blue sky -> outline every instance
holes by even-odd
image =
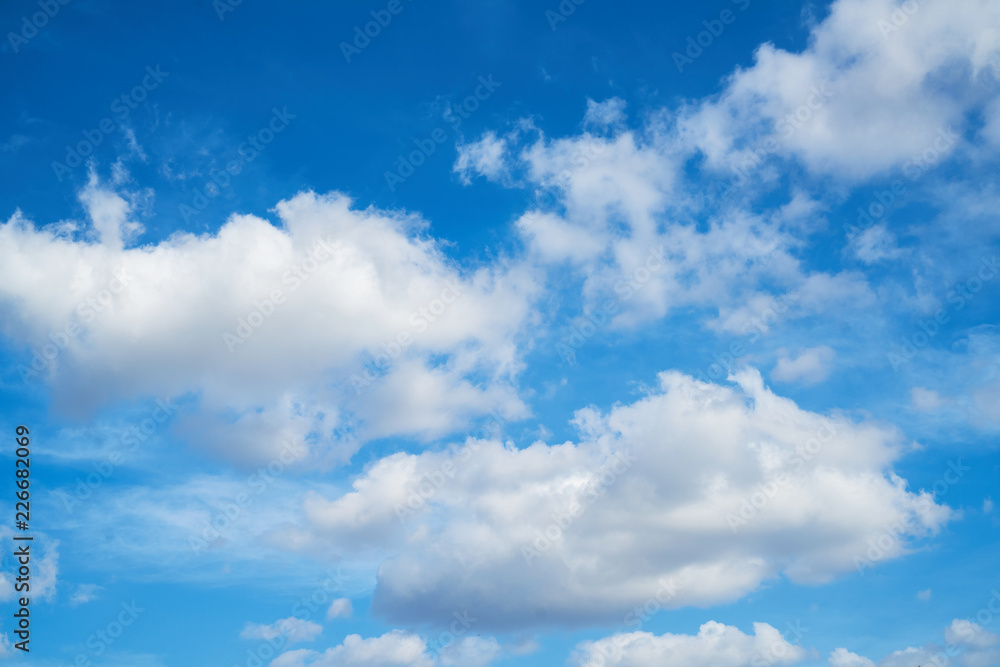
[[[1000,664],[997,485],[1000,422],[998,160],[1000,131],[1000,8],[986,0],[684,3],[514,2],[233,3],[228,0],[177,5],[44,0],[9,3],[0,13],[0,66],[7,95],[0,109],[0,428],[12,438],[2,454],[13,471],[15,427],[30,427],[34,549],[30,656],[17,649],[9,621],[0,626],[0,661],[38,665],[484,666],[489,665],[825,665],[829,667],[991,666]],[[14,547],[2,549],[0,604],[16,610]],[[4,543],[12,545],[14,504],[5,499]]]

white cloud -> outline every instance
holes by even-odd
[[[331,620],[337,618],[348,618],[352,616],[353,612],[353,607],[350,599],[346,598],[340,598],[333,601],[328,610],[326,616],[327,620]]]
[[[932,589],[926,589],[918,592],[916,596],[918,600],[926,602],[930,600],[932,596]]]
[[[838,648],[830,654],[828,661],[829,667],[875,667],[875,663],[869,659],[850,652],[843,648]]]
[[[780,665],[794,665],[806,657],[803,649],[788,642],[777,629],[765,623],[754,623],[754,634],[747,635],[735,627],[709,621],[701,626],[697,635],[666,634],[658,636],[645,632],[618,635],[592,642],[584,642],[578,646],[573,663],[582,667],[653,667],[750,667],[757,664]]]
[[[97,599],[97,594],[100,590],[104,590],[100,586],[92,584],[79,584],[76,588],[69,601],[70,606],[78,606]]]
[[[894,428],[808,412],[766,390],[759,375],[749,370],[736,376],[738,387],[707,385],[673,372],[661,374],[659,388],[634,404],[617,406],[606,415],[589,408],[578,412],[575,422],[582,435],[580,444],[535,444],[520,451],[492,441],[469,441],[466,447],[417,455],[396,454],[378,461],[354,481],[352,492],[333,499],[310,493],[303,503],[308,524],[286,536],[325,554],[331,547],[347,555],[346,545],[392,553],[379,569],[373,607],[392,618],[405,621],[447,620],[456,609],[467,609],[486,627],[520,628],[527,625],[621,620],[629,610],[651,598],[664,580],[673,580],[677,590],[668,606],[705,605],[737,599],[779,574],[799,582],[824,582],[870,559],[868,542],[896,523],[903,534],[875,561],[904,555],[909,539],[933,534],[952,513],[926,495],[907,492],[905,482],[885,470],[899,454],[904,441]],[[634,457],[634,466],[615,453]]]
[[[782,353],[771,375],[777,380],[785,382],[796,382],[804,384],[815,384],[824,380],[829,374],[836,355],[834,350],[826,346],[820,346],[803,350],[796,358],[791,358]]]
[[[303,649],[287,652],[279,656],[271,663],[272,667],[434,667],[434,662],[427,652],[425,641],[416,635],[394,630],[382,636],[364,639],[359,634],[348,635],[342,644],[329,649],[322,653]]]
[[[622,123],[626,119],[625,112],[626,102],[619,98],[610,98],[602,102],[596,102],[591,99],[587,99],[587,107],[584,119],[585,125],[592,125],[600,128],[614,125]]]
[[[899,247],[898,242],[894,234],[888,230],[885,224],[876,224],[850,237],[850,247],[859,260],[867,264],[873,264],[885,260],[896,259],[904,255],[903,249]]]
[[[869,659],[857,655],[843,648],[838,648],[830,654],[828,664],[832,667],[877,667],[909,667],[940,665],[954,665],[958,667],[993,667],[1000,659],[1000,636],[985,630],[976,623],[961,619],[956,619],[945,629],[944,638],[947,646],[940,646],[930,643],[922,647],[911,647],[891,652],[876,663]]]
[[[353,208],[342,195],[301,194],[276,206],[280,227],[254,216],[233,216],[217,233],[197,236],[181,232],[155,245],[122,248],[130,207],[122,196],[91,181],[83,192],[100,244],[34,228],[17,214],[1,228],[8,234],[0,244],[0,307],[4,307],[3,333],[16,343],[29,345],[40,355],[23,363],[19,371],[51,383],[55,408],[79,416],[136,396],[171,398],[191,396],[197,404],[179,414],[175,426],[181,434],[227,458],[260,463],[275,459],[285,441],[309,442],[312,455],[322,463],[342,461],[367,438],[398,435],[433,438],[469,426],[475,418],[495,409],[511,419],[528,414],[513,385],[521,366],[517,337],[531,317],[530,304],[538,288],[530,270],[503,261],[464,272],[444,256],[438,244],[422,235],[425,223],[414,216]],[[366,371],[366,361],[381,365],[382,371]]]
[[[932,412],[941,408],[944,403],[943,399],[938,392],[921,387],[915,387],[911,389],[911,397],[914,408],[922,412]]]
[[[288,644],[315,640],[322,632],[323,628],[319,624],[294,617],[281,619],[271,624],[260,624],[248,623],[240,633],[240,637],[244,639],[253,639],[269,641],[281,637],[285,637]]]
[[[500,654],[502,649],[498,641],[492,637],[468,636],[446,645],[440,652],[440,664],[449,667],[485,667],[493,662]]]
[[[507,138],[498,138],[493,132],[488,132],[476,142],[457,146],[458,156],[453,168],[459,175],[463,183],[469,184],[474,175],[478,174],[494,180],[498,180],[505,176],[509,169],[506,156],[507,148]]]
[[[829,15],[813,29],[808,46],[802,53],[790,53],[767,43],[757,49],[754,66],[734,72],[720,96],[693,107],[679,123],[680,135],[704,153],[712,165],[733,170],[754,159],[753,152],[763,147],[773,153],[799,157],[814,172],[852,179],[864,178],[901,164],[934,145],[942,130],[963,128],[966,113],[981,107],[988,87],[978,88],[1000,46],[1000,35],[980,27],[1000,19],[1000,7],[988,0],[967,0],[949,3],[923,3],[900,29],[887,33],[880,22],[887,22],[900,5],[892,0],[840,0],[831,5]]]

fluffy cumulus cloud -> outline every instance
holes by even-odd
[[[575,422],[581,433],[580,442],[549,445],[540,442],[519,450],[496,441],[472,439],[447,451],[384,457],[354,481],[352,492],[332,499],[313,492],[305,498],[306,527],[288,533],[284,539],[317,549],[388,549],[391,555],[379,568],[373,608],[395,620],[447,622],[456,610],[467,610],[481,626],[506,628],[596,621],[621,622],[629,610],[667,589],[660,597],[664,606],[704,605],[736,599],[773,577],[786,576],[797,582],[819,582],[905,554],[911,541],[935,533],[952,512],[888,471],[905,446],[900,434],[889,426],[808,412],[768,390],[755,370],[737,374],[735,386],[708,385],[674,372],[660,374],[660,386],[638,401],[603,414],[591,408],[578,411]],[[873,554],[868,540],[875,540],[881,547]]]
[[[272,667],[435,667],[435,662],[428,652],[425,641],[420,636],[396,630],[379,637],[363,638],[359,635],[348,635],[342,644],[322,652],[300,649],[287,652],[279,656],[271,663]]]
[[[190,400],[175,424],[182,434],[233,459],[264,461],[278,457],[283,442],[307,443],[311,454],[339,460],[350,454],[351,442],[397,434],[431,437],[452,431],[476,416],[494,409],[509,417],[527,413],[512,384],[520,366],[517,337],[528,318],[534,284],[528,271],[503,262],[464,271],[444,257],[437,242],[422,235],[425,223],[415,216],[353,208],[346,196],[304,193],[277,204],[275,223],[252,216],[232,216],[218,232],[199,236],[180,232],[158,243],[138,246],[122,243],[136,232],[135,202],[92,181],[81,196],[90,224],[37,227],[17,214],[4,225],[0,251],[0,311],[4,312],[2,332],[26,352],[19,370],[26,381],[49,382],[57,409],[82,416],[118,401],[143,397]]]
[[[468,636],[456,640],[453,636],[440,647],[430,645],[427,640],[415,634],[394,630],[379,637],[363,638],[359,635],[350,635],[339,645],[322,652],[304,649],[288,651],[280,655],[270,664],[274,667],[487,667],[500,655],[502,648],[494,637]]]
[[[692,305],[719,309],[723,320],[745,304],[811,288],[818,302],[797,304],[792,311],[826,312],[874,305],[874,293],[853,273],[807,269],[798,250],[810,243],[811,235],[828,228],[822,199],[839,204],[848,185],[890,173],[908,183],[974,148],[966,140],[996,107],[1000,35],[981,27],[1000,17],[1000,7],[988,0],[951,3],[842,0],[831,5],[829,15],[812,29],[808,47],[795,54],[766,43],[757,50],[754,64],[727,77],[720,93],[682,107],[649,113],[635,129],[625,126],[625,103],[618,98],[588,102],[580,134],[554,139],[524,120],[499,139],[495,131],[461,148],[455,167],[467,183],[475,174],[539,194],[539,203],[516,221],[517,230],[536,260],[547,266],[574,267],[583,279],[584,309],[593,312],[607,298],[618,299],[618,322],[625,324],[661,317],[673,308]],[[875,221],[846,239],[852,255],[866,265],[898,259],[907,253],[891,230]],[[775,190],[780,175],[801,172],[811,179],[831,179],[837,186],[821,188],[818,202],[796,191],[782,204],[769,203],[762,212],[739,200]]]
[[[697,635],[666,634],[659,636],[646,632],[622,634],[596,641],[582,643],[577,649],[572,663],[580,667],[748,667],[759,664],[776,665],[791,665],[799,663],[806,654],[803,649],[788,642],[777,629],[765,623],[754,623],[754,634],[745,634],[735,627],[713,622],[709,622],[701,626]]]
[[[820,346],[803,350],[799,355],[792,357],[782,353],[774,369],[772,375],[776,380],[788,382],[800,382],[806,384],[815,384],[825,379],[829,373],[836,356],[835,351],[827,346]]]
[[[829,667],[913,667],[943,665],[954,665],[958,667],[992,667],[1000,662],[1000,636],[985,629],[977,623],[962,619],[956,619],[945,629],[943,646],[930,643],[921,647],[910,647],[892,652],[876,662],[868,658],[857,655],[844,648],[838,648],[830,654],[828,661]]]
[[[969,113],[981,111],[996,94],[990,79],[996,76],[1000,34],[980,27],[1000,20],[1000,7],[988,0],[971,0],[954,3],[882,0],[842,0],[832,4],[829,15],[813,30],[808,48],[795,54],[766,43],[756,51],[754,66],[734,72],[720,96],[690,107],[677,126],[683,138],[706,156],[709,164],[725,170],[753,172],[772,155],[795,156],[814,172],[852,179],[864,178],[905,164],[937,143],[941,153],[955,146],[951,129],[960,133],[969,123]]]
[[[812,664],[810,653],[797,643],[797,636],[791,641],[778,630],[766,623],[754,623],[754,634],[745,634],[737,628],[709,621],[701,627],[697,635],[667,634],[659,636],[646,632],[625,633],[578,644],[570,662],[580,667],[752,667],[758,665],[795,665]],[[955,665],[959,667],[990,667],[1000,661],[1000,637],[967,620],[955,619],[944,632],[945,646],[930,644],[923,647],[910,647],[892,652],[877,662],[843,648],[837,648],[829,654],[826,664],[830,667],[913,667],[941,665]]]

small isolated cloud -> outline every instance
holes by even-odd
[[[298,642],[315,640],[322,632],[322,626],[316,623],[292,617],[279,620],[271,624],[258,624],[248,623],[239,636],[244,639],[253,639],[269,641],[284,636],[289,644]]]
[[[938,392],[921,387],[915,387],[911,390],[912,404],[915,409],[922,412],[932,412],[940,409],[944,401]]]
[[[875,663],[871,660],[850,652],[843,648],[838,648],[831,653],[828,660],[829,667],[875,667]]]
[[[326,617],[329,620],[337,618],[349,618],[353,613],[353,608],[350,599],[346,598],[339,598],[341,599],[334,600],[328,610]]]
[[[985,498],[983,505],[983,512],[986,514],[991,514],[994,510],[994,503],[991,498]]]
[[[97,592],[103,590],[102,587],[92,584],[80,584],[75,590],[70,599],[69,604],[74,607],[87,603],[97,598]]]
[[[916,596],[918,600],[923,601],[929,601],[932,596],[932,589],[927,589],[918,592]]]
[[[613,98],[600,102],[596,102],[588,98],[587,104],[587,108],[584,120],[584,124],[590,126],[606,127],[622,123],[625,119],[625,101],[619,98]]]
[[[820,346],[804,350],[797,358],[791,358],[782,353],[772,373],[774,379],[785,382],[796,382],[808,385],[819,383],[829,375],[836,354],[834,350],[826,346]]]
[[[857,258],[866,264],[873,264],[885,260],[897,259],[905,253],[898,245],[896,237],[887,228],[885,224],[877,224],[852,237],[850,241],[850,246]]]
[[[628,667],[643,665],[683,665],[687,667],[740,667],[753,664],[794,665],[805,657],[805,650],[788,642],[777,629],[765,623],[754,623],[754,634],[746,635],[737,628],[711,621],[701,626],[697,635],[668,634],[657,636],[647,632],[639,632],[617,635],[596,641],[583,642],[578,647],[572,664],[582,667],[595,667],[602,665]]]
[[[494,132],[487,132],[481,139],[475,142],[458,147],[458,157],[454,165],[453,170],[458,173],[463,183],[467,185],[471,183],[472,177],[477,174],[484,176],[491,180],[496,180],[506,173],[509,167],[505,159],[507,148],[507,141],[503,138],[498,138]]]

